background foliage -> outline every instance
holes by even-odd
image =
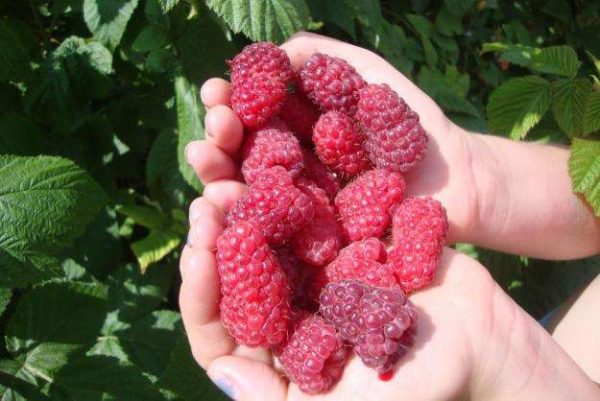
[[[555,141],[572,146],[571,172],[575,190],[587,198],[600,215],[600,78],[600,3],[579,0],[563,1],[432,0],[428,1],[298,0],[0,0],[0,331],[4,340],[0,346],[0,400],[214,400],[222,398],[194,363],[184,337],[177,308],[177,259],[187,231],[186,208],[203,189],[182,158],[186,142],[203,137],[204,111],[198,97],[198,85],[209,76],[226,74],[225,61],[250,41],[269,40],[280,42],[298,30],[313,30],[370,48],[383,56],[432,96],[456,123],[473,130],[508,136],[516,140]],[[600,270],[598,258],[554,263],[486,251],[464,243],[456,247],[480,259],[516,300],[536,318],[545,314]]]

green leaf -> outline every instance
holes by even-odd
[[[552,109],[557,123],[562,130],[570,136],[583,135],[585,132],[585,122],[587,102],[592,92],[592,86],[590,81],[586,79],[581,79],[569,80],[566,79],[557,81],[552,84]]]
[[[0,274],[0,285],[12,285],[7,281],[7,275],[20,284],[36,282],[40,278],[28,275],[26,269],[19,277],[18,268],[31,264],[39,270],[50,262],[43,253],[54,254],[83,232],[86,226],[107,201],[107,197],[95,181],[84,171],[67,159],[45,156],[34,157],[0,156],[0,176],[5,177],[0,183],[0,219],[3,223],[3,232],[0,238],[0,258],[3,274]],[[12,275],[7,274],[12,271]]]
[[[462,17],[455,14],[445,5],[444,5],[437,14],[435,22],[435,27],[437,31],[444,35],[448,36],[455,35],[459,35],[463,33]]]
[[[426,18],[419,15],[413,14],[409,14],[405,16],[411,24],[419,35],[424,52],[426,61],[429,66],[433,68],[437,64],[438,56],[436,51],[432,44],[430,39],[433,35],[434,28],[430,21]]]
[[[117,205],[116,210],[122,214],[133,219],[135,223],[143,226],[149,229],[160,228],[169,224],[169,218],[162,211],[151,207],[132,204],[128,205]]]
[[[181,242],[182,238],[181,234],[170,230],[160,229],[155,229],[150,231],[149,235],[142,239],[131,244],[131,248],[137,259],[140,265],[141,271],[144,272],[150,264],[154,263],[159,261],[167,255],[173,250],[177,248]]]
[[[600,130],[600,91],[596,90],[591,93],[589,97],[586,105],[586,109],[584,121],[583,125],[584,127],[584,134],[586,135],[594,132]]]
[[[112,50],[118,46],[125,31],[128,22],[138,4],[138,0],[84,0],[83,7],[83,14],[86,24],[96,39]]]
[[[0,116],[0,153],[19,155],[31,155],[41,153],[42,146],[41,141],[43,137],[42,133],[37,125],[30,119],[15,113],[8,113]]]
[[[34,373],[30,371],[24,360],[24,356],[15,360],[9,359],[0,359],[0,400],[5,401],[50,401],[48,397],[44,395],[38,387]]]
[[[309,10],[304,0],[206,0],[206,4],[222,18],[235,33],[242,33],[254,41],[265,41],[282,42],[297,31],[307,29],[310,22]]]
[[[34,52],[36,48],[36,39],[26,24],[21,21],[7,18],[2,18],[0,21],[0,82],[15,81],[23,81],[30,77],[32,70],[31,63]]]
[[[569,171],[573,185],[573,191],[583,194],[593,209],[596,216],[600,216],[600,142],[575,138],[572,143],[571,152],[571,156],[569,162]]]
[[[160,5],[163,12],[166,13],[170,11],[172,9],[178,4],[180,0],[159,0]]]
[[[549,82],[542,78],[534,76],[525,77],[512,79],[504,83],[491,94],[487,108],[487,112],[490,130],[496,133],[506,135],[514,139],[523,139],[529,130],[538,123],[550,107],[551,99],[551,86]]]
[[[350,35],[355,41],[356,39],[355,15],[349,7],[345,5],[354,1],[350,0],[331,0],[327,1],[315,0],[306,0],[313,18],[318,21],[326,21],[331,24],[336,25]]]
[[[166,32],[160,27],[156,25],[148,25],[143,29],[133,42],[132,47],[135,50],[139,52],[148,52],[161,49],[162,48],[170,43],[170,39],[167,32]]]
[[[377,30],[385,21],[382,16],[380,2],[376,1],[352,0],[343,0],[342,8],[346,9],[352,12],[355,18],[365,27],[369,27]],[[339,9],[338,13],[342,11]]]
[[[10,301],[12,297],[12,292],[10,289],[4,288],[0,288],[0,318],[4,312],[6,307]]]

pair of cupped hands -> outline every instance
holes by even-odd
[[[182,279],[180,307],[193,355],[214,382],[232,398],[239,401],[328,400],[447,400],[454,399],[491,400],[572,399],[574,385],[583,391],[584,398],[597,396],[591,384],[574,362],[570,360],[542,327],[508,297],[478,262],[449,248],[445,248],[433,287],[410,296],[419,314],[418,328],[413,347],[397,366],[390,381],[382,381],[375,372],[353,357],[348,362],[341,380],[329,393],[316,396],[305,395],[293,384],[288,383],[269,350],[239,346],[221,324],[219,316],[219,282],[215,254],[217,238],[225,227],[225,214],[247,187],[241,181],[236,157],[243,138],[243,125],[230,107],[231,88],[227,81],[213,77],[201,88],[201,97],[206,109],[206,140],[191,142],[186,149],[186,159],[205,186],[203,196],[192,203],[189,214],[191,229],[180,263]],[[461,130],[447,118],[433,100],[384,60],[370,51],[318,35],[300,33],[282,45],[296,71],[315,51],[339,57],[350,62],[368,83],[388,83],[420,115],[422,124],[430,138],[428,154],[424,161],[406,177],[408,194],[431,196],[441,201],[446,208],[450,223],[448,244],[477,238],[476,227],[482,226],[477,172],[473,167],[474,135]]]

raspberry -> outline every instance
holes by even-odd
[[[254,80],[257,75],[263,74],[271,78],[275,78],[284,83],[288,83],[293,78],[293,72],[289,58],[285,52],[274,44],[269,42],[262,42],[248,45],[228,63],[231,70],[231,81],[234,88],[250,80]]]
[[[279,118],[286,122],[286,123],[301,142],[307,145],[311,145],[311,140],[313,127],[319,117],[319,112],[305,97],[297,93],[289,93],[286,98],[281,110],[279,113]]]
[[[339,192],[335,199],[335,203],[346,235],[350,240],[354,241],[369,237],[381,237],[387,229],[390,223],[393,210],[400,202],[403,196],[405,185],[402,175],[398,173],[392,173],[382,170],[370,170],[361,175]]]
[[[325,191],[305,179],[300,179],[297,183],[299,189],[311,198],[315,211],[313,219],[309,221],[306,225],[292,236],[291,244],[296,254],[301,260],[314,266],[322,266],[333,260],[336,256],[342,245],[341,231],[335,216],[335,212]]]
[[[318,293],[316,297],[310,292],[310,286],[317,269],[303,262],[295,255],[293,250],[289,247],[281,247],[276,250],[277,259],[286,276],[291,293],[292,304],[293,308],[309,311],[316,311],[318,308]]]
[[[242,155],[243,161],[241,169],[244,179],[248,184],[252,184],[260,173],[266,169],[276,166],[283,166],[294,177],[299,176],[302,172],[304,166],[302,150],[297,138],[292,134],[280,120],[275,120],[266,126],[254,132],[247,134],[242,147]]]
[[[356,112],[359,95],[359,90],[365,86],[365,82],[352,66],[342,59],[318,53],[316,53],[307,60],[300,72],[300,76],[301,88],[308,98],[321,109],[325,111],[334,110],[338,110],[347,114],[352,115]]]
[[[347,353],[342,338],[336,331],[334,326],[326,322],[322,317],[307,315],[297,323],[289,340],[281,352],[280,357],[284,370],[293,382],[297,384],[302,391],[308,394],[317,394],[327,391],[336,384],[342,375]]]
[[[313,281],[311,292],[317,294],[329,283],[344,280],[354,280],[362,282],[369,285],[388,288],[397,286],[391,267],[385,264],[387,256],[384,244],[376,238],[371,237],[361,241],[352,243],[341,250],[335,260],[325,267],[319,270]]]
[[[314,182],[325,191],[330,199],[333,199],[340,189],[340,185],[337,176],[331,171],[309,150],[303,149],[303,156],[305,168],[304,172],[304,176],[308,179]]]
[[[324,319],[333,324],[345,340],[353,344],[355,353],[359,356],[365,365],[370,367],[381,373],[391,370],[394,365],[406,350],[409,343],[406,333],[411,333],[410,328],[416,323],[416,311],[401,290],[389,288],[377,288],[355,281],[343,281],[328,284],[320,295],[320,312]]]
[[[290,313],[289,289],[283,272],[261,232],[250,222],[240,222],[226,229],[217,241],[217,260],[221,286],[220,312],[223,325],[238,342],[249,346],[274,346],[286,340]]]
[[[261,173],[253,184],[249,187],[248,192],[238,199],[227,215],[227,222],[229,226],[241,221],[252,221],[258,225],[270,245],[281,245],[291,238],[292,234],[302,228],[314,216],[314,207],[311,198],[295,187],[289,173],[282,166],[276,166]]]
[[[397,209],[393,218],[393,235],[395,248],[391,251],[389,261],[403,290],[408,293],[429,285],[434,279],[440,256],[442,252],[448,228],[446,213],[441,203],[431,198],[408,197]]]
[[[412,168],[425,157],[427,148],[428,138],[419,122],[419,116],[413,112],[400,96],[386,84],[377,85],[372,83],[361,90],[356,117],[366,131],[366,138],[365,147],[371,160],[378,168],[394,172],[406,172]]]
[[[369,167],[370,163],[363,146],[364,139],[361,131],[356,121],[341,112],[335,111],[331,111],[321,115],[314,128],[313,139],[315,146],[315,150],[320,160],[325,164],[330,167],[343,176],[353,176],[361,172]]]

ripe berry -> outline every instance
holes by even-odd
[[[392,369],[394,365],[406,350],[409,343],[408,339],[405,335],[416,322],[416,311],[400,289],[374,287],[355,281],[343,281],[327,284],[320,297],[320,312],[324,319],[333,324],[345,340],[353,344],[355,353],[359,356],[365,365],[373,368],[381,374]]]
[[[279,248],[275,251],[278,261],[286,276],[291,295],[291,301],[293,309],[299,309],[314,312],[318,309],[318,293],[316,297],[310,291],[310,286],[318,269],[301,261],[295,254],[292,248],[285,246]]]
[[[305,169],[304,172],[304,177],[312,181],[326,192],[329,198],[333,200],[340,189],[340,184],[337,176],[330,170],[310,151],[306,149],[303,149],[303,156]]]
[[[381,170],[370,170],[361,175],[339,192],[335,199],[335,204],[347,237],[353,242],[368,237],[381,237],[387,229],[391,221],[391,216],[394,209],[401,201],[404,193],[405,185],[402,175]]]
[[[285,52],[274,44],[269,42],[261,42],[248,45],[228,63],[231,70],[231,80],[233,88],[250,80],[254,80],[257,75],[265,74],[265,75],[279,80],[287,84],[293,78],[293,72],[289,58]]]
[[[261,232],[250,222],[241,222],[227,228],[217,240],[217,260],[221,286],[220,312],[223,325],[236,340],[240,344],[269,347],[279,344],[287,339],[287,332],[290,315],[289,289],[283,272]]]
[[[400,96],[386,84],[370,84],[361,90],[356,117],[365,130],[366,138],[365,147],[371,160],[378,168],[394,172],[406,172],[412,168],[425,157],[428,139],[419,121],[419,116],[413,112]]]
[[[446,213],[441,203],[431,198],[408,197],[397,209],[393,218],[393,229],[394,247],[389,256],[389,261],[403,290],[408,293],[427,286],[433,281],[443,248],[448,228]]]
[[[300,141],[306,145],[311,145],[311,139],[313,127],[319,117],[319,112],[303,95],[296,93],[288,93],[284,103],[278,116],[285,122]]]
[[[307,60],[300,72],[300,76],[301,88],[311,101],[324,111],[337,110],[352,116],[356,112],[356,108],[359,96],[359,90],[365,86],[365,82],[352,66],[342,59],[319,53],[316,53]]]
[[[331,111],[322,115],[315,125],[313,135],[313,141],[315,145],[315,151],[322,162],[343,176],[350,177],[360,173],[369,167],[370,162],[363,147],[364,138],[358,124],[350,117],[338,111]]]
[[[314,207],[311,198],[294,186],[291,176],[283,167],[277,166],[262,172],[248,190],[235,204],[230,210],[227,216],[227,225],[232,225],[240,221],[249,221],[258,226],[261,230],[270,245],[281,245],[291,238],[292,234],[301,229],[314,216]]]

